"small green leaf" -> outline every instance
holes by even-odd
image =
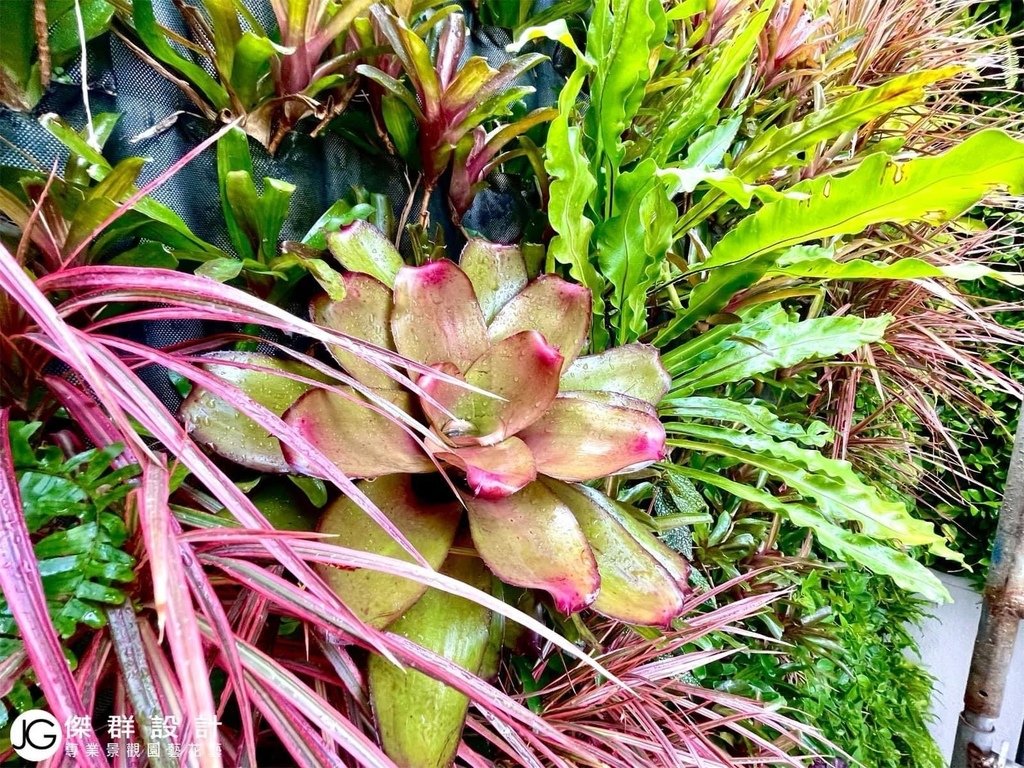
[[[235,278],[241,273],[243,266],[243,260],[229,257],[213,259],[202,264],[195,269],[195,274],[210,278],[219,282],[227,282]]]
[[[363,272],[375,278],[389,288],[393,288],[399,271],[404,264],[401,256],[392,243],[376,228],[364,221],[357,220],[326,237],[328,247],[333,255],[345,268],[355,272]]]

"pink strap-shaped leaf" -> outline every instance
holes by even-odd
[[[590,328],[591,306],[590,291],[585,287],[573,284],[552,275],[542,275],[513,298],[499,311],[490,325],[488,333],[492,341],[498,341],[524,330],[536,330],[553,346],[563,355],[563,371],[578,356],[584,345]]]
[[[220,455],[241,465],[265,472],[286,472],[288,467],[277,437],[219,397],[214,389],[196,386],[182,404],[180,412],[186,429],[196,441],[207,446]],[[325,382],[325,377],[314,369],[296,361],[284,360],[257,353],[225,351],[211,353],[205,356],[210,362],[203,365],[208,372],[226,383],[237,387],[254,400],[279,416],[303,394],[310,389],[310,385],[277,373],[289,374]]]
[[[562,356],[535,331],[523,331],[498,342],[473,363],[464,376],[468,383],[495,396],[479,393],[438,378],[425,376],[417,382],[436,404],[422,398],[424,411],[440,434],[452,445],[492,445],[514,435],[544,414],[557,394],[559,374],[562,366]],[[439,365],[440,370],[447,374],[455,374],[451,369]]]
[[[596,560],[579,525],[569,508],[539,482],[534,482],[511,496],[494,500],[467,498],[471,535],[479,554],[494,573],[505,582],[522,587],[542,589],[550,593],[558,610],[567,613],[576,612],[591,604],[597,595],[600,582]]]
[[[284,420],[313,444],[349,478],[375,477],[395,473],[418,473],[434,471],[436,467],[414,436],[390,417],[375,409],[358,394],[347,388],[338,388],[345,391],[345,395],[325,390],[312,390],[298,400],[284,415]],[[410,397],[406,392],[395,390],[377,390],[378,394],[402,410],[408,410]],[[284,455],[290,464],[295,464],[295,458],[286,446]]]
[[[581,485],[571,485],[557,480],[543,479],[544,485],[569,507],[584,532],[595,555],[601,579],[601,589],[592,607],[603,615],[632,624],[666,626],[684,610],[684,596],[675,574],[686,573],[686,562],[632,519],[625,510],[595,489]],[[666,569],[663,559],[669,559],[672,570]],[[657,550],[659,558],[651,550]]]
[[[488,348],[487,333],[482,314],[469,278],[451,261],[441,260],[418,267],[403,267],[396,278],[391,326],[397,350],[407,358],[429,365],[450,361],[464,372]]]
[[[524,442],[515,437],[511,437],[495,445],[487,446],[468,446],[435,452],[436,457],[464,471],[467,483],[475,496],[485,499],[496,499],[511,495],[535,480],[537,475],[533,456]]]
[[[665,429],[650,406],[646,402],[619,396],[605,397],[603,393],[594,393],[594,398],[587,393],[562,393],[554,401],[546,413],[535,423],[518,433],[533,453],[539,473],[567,481],[586,481],[641,467],[661,459],[665,454]]]
[[[427,501],[415,492],[410,475],[391,475],[359,485],[367,496],[409,540],[432,567],[439,568],[447,556],[462,516],[461,509],[456,499],[440,503]],[[424,584],[380,571],[365,569],[346,570],[317,566],[329,586],[358,617],[377,628],[386,626],[413,605],[426,589]],[[319,527],[320,533],[333,534],[329,543],[412,562],[401,546],[349,499],[341,497],[326,509]]]

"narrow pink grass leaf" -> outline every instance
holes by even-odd
[[[7,657],[0,661],[0,697],[6,697],[23,674],[30,669],[30,660],[23,646],[10,653]]]
[[[48,706],[59,721],[64,724],[74,717],[92,718],[85,708],[62,650],[61,644],[50,618],[41,578],[24,516],[10,448],[8,409],[0,409],[0,585],[22,637],[31,640],[24,643],[36,678],[46,697]],[[90,728],[83,734],[73,737],[82,756],[80,765],[90,768],[108,765],[94,731]]]
[[[504,726],[500,729],[494,727],[494,718],[484,718],[471,712],[467,715],[465,727],[476,733],[490,745],[508,758],[513,763],[517,765],[523,765],[516,751],[504,738]],[[464,749],[467,749],[464,738],[457,753],[461,756]],[[531,764],[536,759],[531,756]],[[495,763],[487,763],[488,767]]]
[[[215,722],[217,718],[196,615],[189,591],[182,588],[186,580],[181,558],[192,556],[187,547],[180,547],[177,538],[176,524],[168,507],[169,477],[165,466],[153,462],[143,464],[141,484],[137,492],[137,508],[153,579],[154,600],[162,633],[166,631],[186,707],[184,726],[197,721]],[[200,764],[206,768],[219,768],[222,764],[215,729],[204,729],[204,733],[196,733],[193,728],[193,736],[198,747]]]
[[[94,228],[90,234],[64,259],[62,267],[73,264],[82,251],[86,249],[103,230],[133,208],[134,205],[157,189],[208,148],[212,146],[240,122],[242,118],[237,118],[208,137],[180,158],[151,181],[138,190],[112,212],[107,218]]]
[[[47,381],[51,389],[69,411],[89,439],[97,446],[105,446],[117,442],[116,428],[95,404],[67,382],[56,377],[48,377]],[[224,643],[219,646],[224,655],[228,670],[235,685],[235,692],[240,711],[246,748],[251,761],[255,766],[255,736],[250,705],[240,661],[233,643]],[[225,636],[230,630],[220,602],[213,595],[213,590],[195,559],[190,555],[185,562],[193,591],[202,602],[207,616]],[[127,447],[114,461],[115,466],[125,466],[136,458]],[[127,665],[127,668],[140,669],[137,665]]]
[[[107,381],[100,375],[94,363],[78,341],[72,328],[68,326],[25,271],[17,263],[4,245],[0,242],[0,285],[39,326],[52,342],[63,350],[62,359],[87,382],[122,434],[127,445],[131,446],[138,456],[151,458],[147,446],[135,434],[123,412],[114,400]]]
[[[76,682],[85,710],[90,712],[94,710],[102,672],[112,651],[112,645],[110,637],[105,633],[95,633],[88,645],[85,652],[81,654],[74,674]]]
[[[171,370],[189,379],[192,383],[202,387],[246,415],[281,441],[289,444],[296,455],[302,455],[310,466],[297,469],[304,469],[305,473],[328,479],[351,499],[414,558],[423,565],[428,565],[418,551],[401,532],[362,492],[358,487],[297,430],[271,411],[248,396],[239,388],[230,384],[198,367],[178,362],[173,356],[165,355],[142,345],[126,343],[116,344],[119,340],[101,337],[95,340],[100,343],[106,342],[130,349],[141,357],[166,366]]]
[[[368,719],[369,717],[370,705],[366,695],[366,683],[365,676],[345,649],[323,638],[318,638],[321,650],[349,695]]]
[[[230,690],[234,693],[242,726],[244,743],[248,759],[252,765],[257,765],[256,754],[256,737],[252,707],[250,699],[251,691],[246,681],[243,667],[234,642],[234,635],[224,609],[203,569],[192,551],[180,538],[182,551],[188,553],[183,559],[189,585],[205,616],[218,636],[216,646],[218,653],[222,655],[229,677]]]
[[[344,764],[339,757],[328,749],[318,734],[300,714],[296,712],[283,701],[279,702],[268,690],[256,684],[253,688],[253,698],[258,708],[272,728],[277,734],[299,768],[321,768],[328,766],[343,768]]]
[[[148,619],[140,617],[136,623],[153,685],[153,689],[157,696],[161,714],[165,717],[175,718],[180,724],[185,720],[182,705],[184,696],[173,666],[173,661],[166,652]],[[180,728],[173,734],[168,730],[156,728],[152,722],[150,736],[165,735],[165,740],[181,746],[184,729]],[[167,759],[174,752],[167,752],[165,756],[165,762],[173,764],[174,759]],[[198,762],[194,759],[189,761],[189,765],[194,765]],[[188,751],[184,750],[183,759]]]
[[[181,426],[152,393],[122,362],[100,346],[95,346],[93,351],[109,370],[108,383],[117,386],[117,402],[151,434],[155,437],[190,470],[197,480],[205,485],[223,506],[229,510],[243,525],[252,528],[272,529],[269,523],[243,492],[188,438]],[[332,603],[337,611],[346,615],[351,615],[347,609],[303,560],[291,552],[286,543],[269,538],[265,543],[265,548],[293,573],[307,589]],[[63,359],[63,349],[44,336],[34,335],[32,339],[59,359]]]
[[[458,759],[465,763],[471,768],[491,768],[492,763],[486,761],[479,755],[468,747],[465,743],[461,743],[458,750],[457,755]]]
[[[480,708],[480,714],[501,736],[507,745],[511,748],[521,764],[527,768],[544,768],[543,764],[533,755],[530,749],[524,742],[523,738],[512,728],[503,723],[486,709]],[[537,744],[538,748],[547,753],[545,755],[552,764],[561,768],[570,768],[569,765],[548,750],[543,748],[543,744]],[[522,735],[527,738],[531,735],[529,730],[525,730]]]
[[[463,693],[479,708],[485,707],[522,735],[525,729],[578,759],[588,760],[600,765],[604,757],[604,750],[597,745],[584,743],[572,738],[557,728],[545,717],[537,716],[512,700],[489,684],[445,658],[426,649],[398,635],[393,635],[389,638],[392,652],[409,666]],[[623,691],[623,695],[629,695],[627,691]]]
[[[303,335],[326,344],[339,346],[373,365],[394,380],[422,397],[430,398],[418,385],[395,368],[405,368],[421,373],[428,373],[455,385],[492,398],[501,398],[473,385],[365,341],[304,320],[279,307],[233,287],[202,277],[165,269],[146,267],[89,266],[69,269],[41,277],[36,281],[39,291],[75,291],[80,293],[60,305],[61,314],[66,315],[95,304],[147,302],[165,304],[185,310],[190,318],[265,325],[292,334]]]
[[[272,369],[263,366],[221,358],[216,361],[218,366],[268,372],[277,376],[333,392],[394,421],[422,447],[424,452],[430,455],[422,438],[432,436],[428,428],[410,415],[359,382],[309,356],[270,342],[274,346],[287,353],[290,357],[334,378],[339,379],[365,396],[367,400],[361,401],[342,389],[289,371]],[[250,399],[237,387],[217,377],[208,375],[200,366],[210,361],[204,358],[168,353],[116,337],[94,334],[94,338],[108,347],[131,353],[143,360],[140,364],[156,363],[187,377],[200,376],[205,383],[200,386],[214,394],[220,391],[229,389],[239,397]],[[435,465],[441,470],[441,466],[436,460]],[[320,453],[314,446],[313,452]]]
[[[39,218],[53,181],[57,177],[58,159],[55,159],[43,189],[39,195],[26,222],[21,226],[22,235],[15,253],[15,259],[20,264],[24,264],[30,241],[34,242],[43,254],[48,262],[48,266],[52,269],[58,268],[60,263],[60,249],[54,238],[52,233],[43,220],[43,229],[47,237],[34,237],[33,232],[36,222]]]
[[[378,648],[386,642],[383,634],[368,625],[362,624],[350,616],[337,612],[329,605],[304,592],[292,583],[266,569],[243,560],[233,560],[199,555],[204,563],[215,565],[246,587],[255,591],[286,610],[290,609],[308,618],[320,617],[323,628],[344,633],[368,648]]]
[[[436,571],[394,558],[326,543],[306,540],[292,542],[293,550],[309,561],[346,568],[364,568],[411,580],[475,602],[517,623],[542,637],[555,646],[628,692],[629,686],[566,639],[532,617],[485,592]],[[222,554],[237,558],[252,558],[261,556],[260,533],[249,533],[250,543],[243,543],[247,532],[237,531],[232,535],[239,541],[200,554],[200,559],[210,559]],[[217,531],[196,532],[195,537],[208,536],[210,541],[219,544],[222,538]]]
[[[544,720],[510,699],[489,684],[455,664],[398,635],[384,633],[374,650],[378,653],[388,652],[400,662],[442,682],[467,696],[478,706],[486,707],[499,716],[509,725],[528,728],[563,748],[574,752],[573,743],[551,727]],[[235,560],[209,555],[200,555],[201,559],[219,567],[236,578],[247,589],[257,591],[275,601],[279,607],[293,617],[310,622],[327,632],[343,630],[336,617],[316,600],[309,598],[303,601],[301,591],[296,587],[243,560]],[[453,582],[445,591],[463,595],[482,603],[485,595],[459,582],[448,579]],[[559,644],[573,649],[573,655],[587,660],[592,667],[595,663],[563,640]],[[505,605],[502,612],[507,614],[515,610]],[[545,628],[545,637],[553,634]],[[623,695],[628,696],[629,690],[622,690]],[[427,574],[435,573],[421,568]]]
[[[371,768],[398,768],[387,756],[363,734],[354,728],[348,719],[310,689],[297,677],[282,667],[277,661],[251,645],[240,640],[236,640],[243,663],[251,675],[251,685],[254,689],[260,687],[272,691],[279,700],[286,701],[312,722],[320,727],[359,764]],[[211,640],[214,635],[212,629],[200,619],[200,629]]]

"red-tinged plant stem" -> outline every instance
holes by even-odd
[[[628,691],[628,686],[578,648],[534,618],[485,592],[436,571],[394,558],[323,542],[305,541],[293,541],[291,547],[307,561],[318,562],[338,567],[374,570],[414,581],[475,602],[512,620],[540,636],[617,686]],[[190,542],[209,539],[215,547],[200,552],[200,560],[215,562],[222,567],[224,562],[246,563],[248,559],[266,556],[262,546],[265,535],[246,531],[207,531],[190,533]],[[307,600],[307,607],[316,607],[312,600]],[[239,559],[230,561],[223,560],[221,556]],[[337,621],[337,617],[332,614],[331,622]],[[328,629],[346,629],[343,627],[328,627]]]
[[[249,679],[254,683],[252,687],[255,704],[271,726],[279,736],[283,744],[300,768],[319,768],[326,766],[341,768],[345,765],[335,753],[330,750],[306,719],[285,701],[277,699],[250,674]]]
[[[112,647],[110,639],[107,633],[95,633],[86,651],[80,658],[75,673],[76,683],[83,700],[83,705],[87,711],[93,711],[103,670],[107,663]]]
[[[8,409],[0,409],[0,585],[22,637],[38,682],[55,717],[64,724],[74,717],[84,717],[91,723],[91,714],[86,710],[63,653],[59,639],[50,619],[40,574],[24,516],[10,448]],[[73,737],[78,747],[82,766],[90,768],[108,765],[95,732],[89,728],[83,733],[77,728]]]
[[[366,736],[354,728],[348,719],[317,695],[297,677],[283,667],[275,660],[253,646],[240,640],[236,640],[239,652],[248,675],[251,689],[273,689],[280,700],[286,700],[309,720],[321,726],[341,748],[347,752],[361,765],[371,768],[398,768]],[[212,629],[200,619],[200,629],[206,637],[213,639]]]
[[[225,704],[233,691],[239,709],[245,747],[251,765],[257,765],[256,754],[256,737],[250,692],[239,655],[233,641],[234,634],[222,604],[190,545],[179,538],[182,553],[187,553],[183,558],[189,585],[205,616],[219,636],[215,654],[222,655],[229,675],[228,685],[222,695],[218,715],[222,712]]]
[[[157,745],[156,755],[150,758],[156,768],[173,765],[171,743],[163,729],[152,728],[155,717],[166,717],[154,683],[134,610],[129,603],[107,611],[108,626],[128,696],[145,743]]]
[[[153,594],[161,634],[166,631],[177,674],[184,695],[186,731],[188,720],[212,722],[217,720],[210,682],[194,607],[189,592],[179,588],[186,581],[181,559],[191,556],[187,546],[179,545],[177,525],[168,506],[169,476],[164,464],[152,463],[143,464],[141,486],[135,493],[138,512],[153,579]],[[198,745],[201,766],[217,768],[222,765],[216,730],[208,727],[201,732],[193,728],[193,737]]]

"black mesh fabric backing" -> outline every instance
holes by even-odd
[[[90,42],[87,52],[91,112],[115,112],[122,115],[104,150],[112,163],[133,155],[149,158],[139,177],[140,185],[154,178],[219,127],[201,117],[182,91],[142,60],[113,34]],[[299,239],[330,205],[349,194],[355,185],[388,197],[397,215],[404,207],[409,196],[409,182],[402,161],[383,153],[373,154],[330,128],[317,138],[309,137],[301,125],[284,139],[274,157],[255,141],[249,141],[257,185],[264,176],[280,179],[297,185],[281,239]],[[0,157],[0,165],[48,171],[56,159],[62,166],[68,152],[38,121],[40,114],[55,113],[77,128],[86,123],[79,76],[79,62],[67,66],[67,83],[55,83],[32,115],[0,107]],[[231,253],[231,246],[223,221],[217,185],[215,148],[209,149],[155,191],[151,196],[174,210],[199,236]],[[479,194],[463,220],[464,226],[496,242],[514,242],[522,235],[523,199],[509,191],[499,173],[488,188]],[[127,335],[156,348],[200,337],[210,329],[195,321],[160,321],[125,330]],[[495,67],[512,57],[504,48],[510,41],[507,30],[483,27],[470,30],[465,56],[482,55]],[[522,82],[537,89],[528,100],[530,109],[555,103],[562,78],[547,61],[524,76]],[[462,233],[449,225],[446,206],[439,192],[430,202],[432,220],[446,224],[445,239],[455,254],[465,240]],[[164,372],[150,369],[144,378],[169,407],[177,407],[179,397]],[[180,33],[186,32],[172,0],[154,0],[158,22]],[[246,4],[265,25],[273,26],[273,16],[266,0],[246,0]],[[150,131],[165,120],[170,124],[160,132]]]

